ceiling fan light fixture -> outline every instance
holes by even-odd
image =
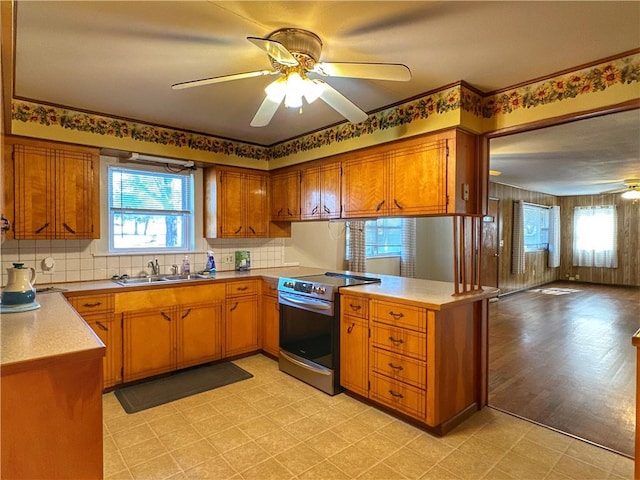
[[[286,77],[281,77],[271,83],[265,88],[265,92],[268,98],[273,101],[279,103],[281,102],[287,93],[287,86]]]
[[[640,199],[640,190],[636,187],[630,187],[630,189],[622,194],[621,197],[628,200],[636,200]]]

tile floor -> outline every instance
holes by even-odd
[[[276,362],[260,354],[234,362],[253,374],[254,378],[131,415],[125,413],[112,393],[104,395],[104,471],[106,479],[214,479],[221,480],[396,479],[632,479],[634,462],[627,458],[489,408],[484,409],[442,438],[435,437],[343,394],[331,397],[279,371]]]

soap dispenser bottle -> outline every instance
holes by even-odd
[[[185,275],[189,275],[190,273],[190,264],[189,257],[187,256],[185,256],[183,260],[182,267],[182,274]]]

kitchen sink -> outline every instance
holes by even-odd
[[[149,277],[119,278],[113,280],[117,283],[123,285],[146,284],[169,281],[165,276],[147,276]]]
[[[173,275],[169,274],[167,275],[157,275],[142,277],[113,278],[113,281],[121,285],[138,285],[151,284],[161,282],[174,282],[212,278],[214,278],[208,275],[192,274]]]

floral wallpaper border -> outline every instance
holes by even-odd
[[[453,111],[460,110],[479,118],[490,119],[500,115],[507,115],[521,108],[533,108],[570,98],[606,90],[614,85],[640,83],[640,54],[634,54],[546,80],[485,96],[471,90],[462,83],[372,114],[364,122],[356,124],[346,123],[269,147],[263,147],[215,137],[90,114],[14,99],[12,103],[12,119],[21,122],[60,127],[88,133],[135,140],[263,161],[312,150],[338,142],[360,137]]]

